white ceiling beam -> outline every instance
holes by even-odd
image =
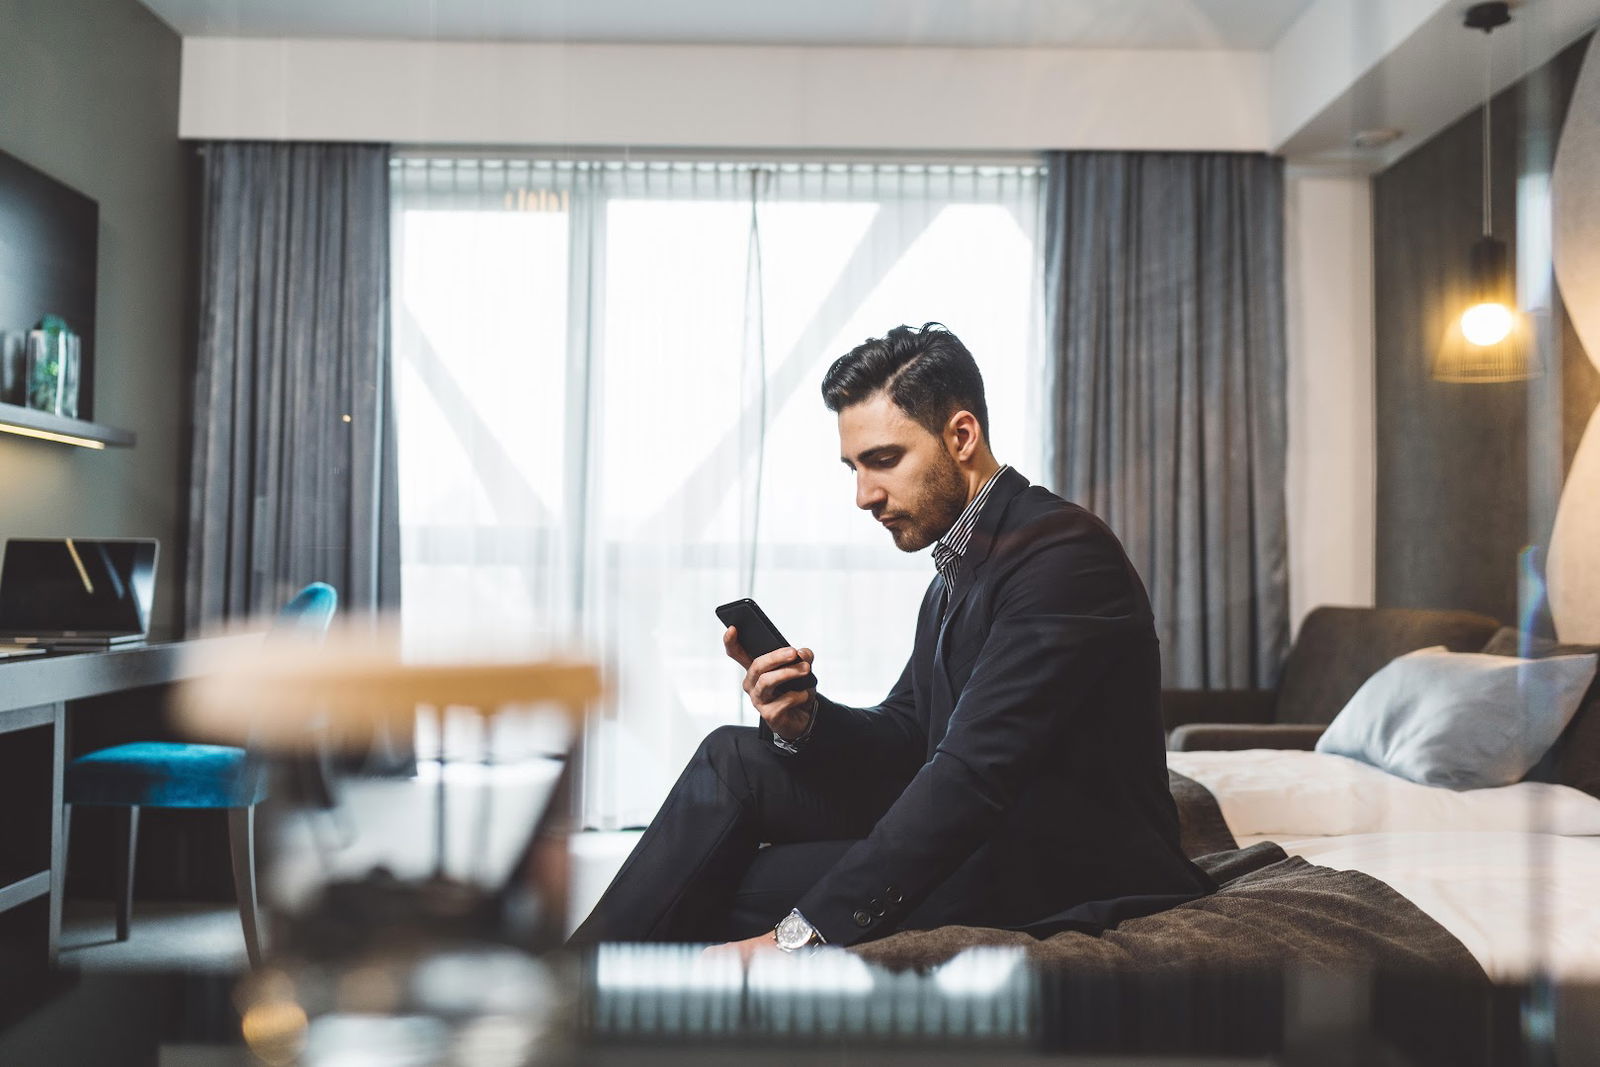
[[[184,40],[179,132],[185,138],[386,141],[402,144],[593,145],[973,150],[1102,149],[1157,150],[1265,150],[1271,147],[1268,113],[1268,56],[1260,52],[1081,49],[612,45],[190,37]]]

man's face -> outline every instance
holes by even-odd
[[[897,547],[908,553],[923,550],[951,527],[967,503],[967,486],[960,469],[942,441],[899,409],[883,392],[838,413],[842,461],[856,473],[856,506],[868,511],[889,530]]]

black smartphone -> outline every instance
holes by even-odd
[[[754,599],[744,598],[716,607],[716,615],[723,624],[737,629],[739,643],[753,659],[790,645]],[[807,688],[817,685],[814,673],[808,674],[785,685],[787,689]]]

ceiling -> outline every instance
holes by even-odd
[[[1272,46],[1313,0],[807,0],[797,4],[772,0],[142,0],[182,36],[340,37],[565,42],[1096,48],[1113,49],[1264,50]]]

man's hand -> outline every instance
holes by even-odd
[[[740,941],[711,946],[704,950],[704,955],[719,955],[737,953],[744,964],[748,965],[754,953],[765,950],[779,951],[773,933],[769,932]]]
[[[746,670],[743,687],[760,716],[777,735],[790,742],[806,731],[816,710],[815,687],[780,692],[783,683],[810,675],[815,656],[811,649],[785,647],[752,659],[738,642],[737,627],[728,627],[723,636],[726,654]]]

